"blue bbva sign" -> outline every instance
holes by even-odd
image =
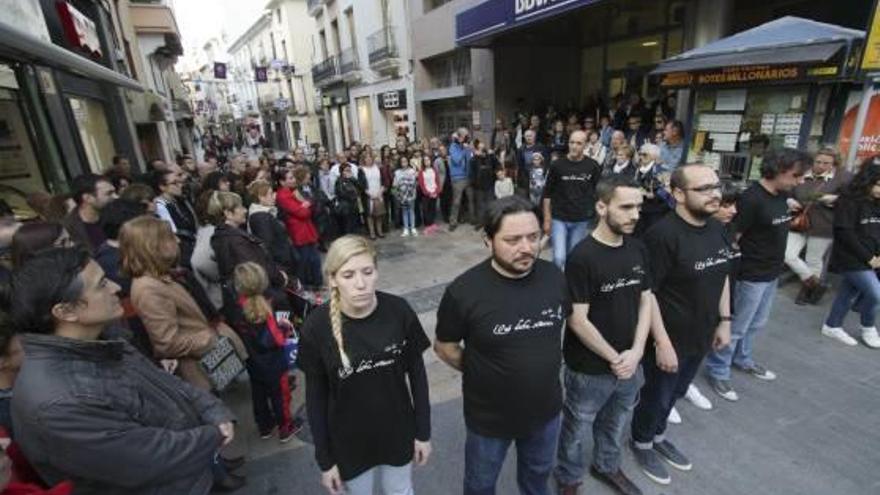
[[[497,34],[601,1],[602,0],[487,0],[456,15],[456,43],[463,45],[478,44],[493,35]]]

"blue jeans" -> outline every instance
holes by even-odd
[[[496,483],[510,444],[515,441],[517,453],[517,481],[521,495],[550,495],[548,480],[552,470],[561,421],[558,415],[522,438],[498,438],[482,436],[468,429],[466,438],[465,459],[464,495],[494,495]]]
[[[685,395],[699,368],[703,357],[702,355],[688,356],[678,356],[679,365],[677,371],[673,373],[664,372],[656,364],[656,354],[653,349],[647,349],[643,360],[644,384],[640,393],[640,398],[633,415],[631,431],[634,442],[648,446],[664,438],[669,414],[676,401]]]
[[[402,213],[403,229],[406,230],[414,229],[415,225],[415,221],[414,204],[408,205],[401,205]]]
[[[612,374],[592,375],[576,372],[567,367],[564,371],[565,399],[563,410],[563,418],[558,450],[555,477],[559,484],[568,485],[580,482],[585,470],[584,444],[591,428],[593,441],[593,466],[602,473],[615,473],[621,466],[621,441],[628,417],[636,405],[643,380],[641,368],[629,379],[621,380]]]
[[[841,327],[848,311],[852,309],[860,313],[860,322],[862,327],[871,327],[875,325],[877,311],[880,304],[880,281],[874,271],[870,270],[852,271],[841,273],[842,281],[825,324],[831,327]]]
[[[553,262],[562,270],[564,270],[567,254],[582,240],[587,236],[591,225],[591,221],[575,222],[569,222],[552,219],[551,236],[553,247]]]
[[[708,375],[719,380],[730,380],[730,368],[732,364],[745,369],[750,368],[755,364],[753,358],[753,343],[755,335],[767,324],[778,284],[778,280],[767,282],[757,282],[738,280],[735,285],[733,305],[736,309],[731,325],[731,340],[729,345],[718,351],[711,352],[706,359],[706,367]]]

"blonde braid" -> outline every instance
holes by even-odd
[[[338,347],[342,363],[344,368],[350,367],[350,360],[344,349],[342,331],[343,325],[341,305],[341,297],[338,288],[331,288],[329,308],[332,332]]]

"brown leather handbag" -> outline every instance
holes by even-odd
[[[809,213],[813,204],[811,203],[802,209],[790,222],[790,230],[796,232],[804,233],[809,231],[811,228],[811,223]]]

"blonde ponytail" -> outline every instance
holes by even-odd
[[[238,265],[234,268],[233,279],[235,290],[243,299],[242,310],[246,321],[253,323],[264,323],[272,310],[271,304],[263,295],[269,284],[268,277],[264,269],[259,264],[252,262],[246,262]]]
[[[329,309],[332,333],[334,340],[336,341],[343,367],[348,368],[351,364],[348,356],[344,349],[344,345],[342,331],[343,325],[340,294],[338,288],[332,288],[330,296]]]

